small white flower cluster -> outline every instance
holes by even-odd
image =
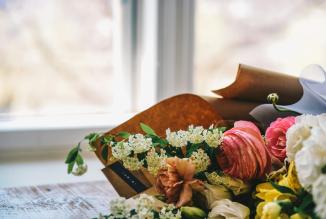
[[[201,126],[193,127],[195,126],[191,125],[188,128],[188,133],[189,133],[188,137],[188,141],[191,143],[196,144],[202,143],[204,140],[204,136],[202,134],[204,130],[205,129]]]
[[[117,144],[112,147],[112,154],[115,158],[120,159],[120,160],[125,158],[129,156],[131,153],[131,149],[130,145],[126,142],[118,142]]]
[[[108,218],[114,218],[118,219],[121,218],[121,219],[125,218],[129,218],[130,216],[130,212],[131,208],[129,204],[127,203],[125,198],[118,198],[116,199],[111,201],[110,204],[110,210],[111,216]]]
[[[286,135],[287,141],[286,145],[287,155],[290,161],[294,160],[295,162],[298,178],[301,185],[308,191],[312,192],[314,201],[316,203],[316,207],[315,211],[320,218],[326,218],[326,210],[324,210],[326,203],[326,176],[322,169],[326,167],[326,114],[322,114],[317,116],[307,115],[298,116],[296,119],[296,123],[288,130]]]
[[[152,139],[150,138],[146,138],[144,135],[140,134],[136,134],[134,135],[130,135],[128,141],[128,143],[132,151],[137,154],[145,152],[149,150],[152,146]]]
[[[138,219],[154,219],[155,217],[154,212],[158,213],[160,219],[180,219],[182,218],[180,210],[176,209],[174,205],[170,205],[164,206],[159,212],[155,207],[155,198],[146,194],[142,194],[136,199],[131,199],[127,200],[124,198],[118,198],[110,202],[110,209],[111,213],[108,219],[121,219],[125,218]],[[104,218],[103,217],[100,213],[100,217]]]
[[[223,140],[223,132],[218,129],[214,129],[213,125],[210,126],[209,129],[205,129],[201,126],[195,126],[191,125],[188,127],[188,131],[180,130],[176,132],[171,132],[170,128],[166,130],[166,138],[170,145],[174,146],[175,147],[181,147],[186,146],[188,142],[192,143],[193,144],[199,144],[203,142],[204,141],[211,147],[215,148],[219,146],[222,142]]]
[[[188,141],[188,137],[189,133],[187,131],[181,130],[180,130],[176,132],[171,132],[170,129],[167,129],[166,132],[166,139],[169,143],[171,145],[175,147],[181,147],[186,146]]]
[[[218,146],[222,144],[223,140],[223,132],[221,130],[217,129],[210,129],[208,130],[204,130],[203,134],[205,141],[209,146],[213,148],[217,148]]]
[[[211,161],[210,160],[209,156],[205,153],[203,149],[198,149],[195,153],[194,151],[190,157],[190,159],[195,166],[196,172],[196,173],[207,170],[207,168],[210,164]]]
[[[166,164],[165,161],[165,160],[167,157],[164,150],[162,148],[160,154],[156,153],[155,148],[152,148],[152,149],[148,151],[146,158],[147,164],[148,165],[147,169],[152,175],[156,176],[158,172],[161,168],[164,168]]]
[[[132,171],[140,170],[142,167],[144,163],[143,161],[138,161],[140,160],[136,157],[126,157],[122,159],[123,165],[126,168]]]
[[[136,154],[143,153],[151,149],[152,147],[152,140],[151,138],[147,138],[143,135],[141,134],[137,134],[135,135],[130,135],[127,142],[122,141],[117,143],[113,146],[112,147],[112,154],[115,158],[123,161],[125,167],[131,170],[136,170],[140,169],[143,164],[143,161],[139,161],[136,156]],[[134,155],[135,153],[134,157],[130,157],[133,151]]]
[[[154,207],[154,198],[151,196],[145,194],[141,194],[137,200],[136,201],[136,209],[135,209],[137,214],[132,217],[132,219],[154,219],[154,211],[153,213]]]
[[[171,205],[165,206],[163,207],[159,213],[159,215],[160,219],[181,219],[182,217],[181,212],[180,210],[175,208],[175,206],[174,206],[170,204]]]

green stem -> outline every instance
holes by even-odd
[[[281,113],[283,113],[287,112],[299,115],[301,114],[297,112],[292,110],[287,109],[277,106],[277,103],[279,99],[279,95],[278,97],[277,93],[272,93],[267,96],[267,98],[268,102],[272,103],[273,106],[275,110]]]

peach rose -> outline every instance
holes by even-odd
[[[217,161],[219,165],[223,172],[231,176],[247,181],[254,179],[260,178],[270,171],[271,167],[271,157],[266,147],[263,139],[258,128],[252,122],[244,121],[236,121],[233,128],[229,130],[224,133],[223,142],[221,146],[221,151],[217,155]]]
[[[192,198],[192,189],[200,190],[204,188],[203,186],[203,182],[199,180],[193,178],[195,171],[195,166],[188,160],[184,159],[180,159],[176,157],[171,158],[167,158],[166,163],[167,167],[163,169],[159,170],[156,180],[156,187],[158,191],[166,196],[168,203],[174,203],[178,208],[188,203]]]
[[[283,118],[279,118],[270,124],[271,125],[267,128],[265,136],[266,138],[267,147],[271,154],[275,157],[282,161],[286,158],[286,133],[289,128],[293,125],[295,124],[295,119],[294,115],[289,117]]]

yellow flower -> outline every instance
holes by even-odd
[[[231,190],[235,196],[236,195],[243,194],[249,191],[250,189],[250,184],[240,179],[232,177],[228,175],[224,174],[218,174],[215,172],[211,173],[205,173],[209,183],[215,185],[222,185]]]
[[[292,161],[289,166],[287,175],[282,177],[282,178],[278,183],[279,185],[284,186],[285,186],[292,189],[293,191],[297,192],[302,188],[299,182],[297,177],[297,173],[295,167],[294,161]]]
[[[277,190],[268,182],[264,183],[262,183],[258,185],[257,184],[256,190],[257,192],[256,197],[268,202],[279,200],[292,200],[296,199],[296,196],[293,195],[288,193],[282,193]]]
[[[256,214],[255,219],[260,219],[262,217],[263,211],[264,206],[269,202],[265,201],[263,202],[261,202],[257,205],[256,210]]]
[[[265,202],[260,202],[257,206],[256,210],[256,214],[255,219],[289,219],[288,215],[284,213],[281,213],[281,208],[278,204],[274,202],[270,202],[264,201]]]
[[[311,219],[311,217],[309,216],[297,213],[292,215],[291,214],[290,219]]]
[[[269,202],[263,207],[262,214],[262,219],[278,219],[279,216],[281,212],[282,208],[277,203],[273,202]]]

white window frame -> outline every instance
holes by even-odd
[[[179,0],[175,1],[169,0],[113,0],[113,4],[116,29],[115,36],[113,40],[115,57],[113,70],[120,73],[116,75],[117,92],[121,89],[126,89],[132,98],[116,95],[115,103],[119,107],[125,106],[133,109],[134,112],[138,112],[167,97],[180,93],[191,92],[193,87],[193,64],[194,20],[194,0]],[[32,150],[36,152],[40,150],[66,149],[75,144],[89,132],[103,132],[108,130],[128,119],[136,113],[128,114],[94,114],[39,117],[28,116],[0,117],[0,154],[5,156],[6,153],[18,150]]]

